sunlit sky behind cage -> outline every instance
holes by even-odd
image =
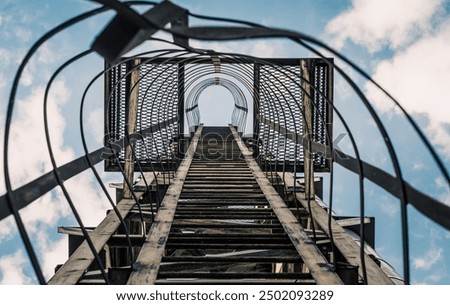
[[[207,1],[203,0],[172,0],[175,4],[185,7],[193,13],[252,21],[268,26],[302,32],[319,39],[336,48],[366,71],[389,91],[413,116],[435,146],[446,166],[450,167],[450,40],[450,0],[314,0],[288,0],[284,1],[254,0]],[[51,166],[45,141],[42,118],[42,100],[47,82],[54,70],[71,57],[88,48],[95,37],[114,14],[104,13],[81,23],[56,36],[42,46],[26,68],[20,82],[11,133],[10,155],[13,188],[17,188],[49,171]],[[0,139],[3,143],[5,110],[14,74],[27,51],[38,38],[61,22],[98,6],[93,1],[75,0],[2,0],[0,4],[0,100]],[[103,61],[97,54],[92,54],[65,71],[56,79],[51,89],[49,103],[50,131],[57,162],[61,165],[82,154],[78,117],[81,96],[89,81],[103,69]],[[406,180],[412,185],[450,206],[450,190],[411,128],[390,101],[348,67],[342,67],[354,78],[385,121],[399,155]],[[67,259],[67,239],[55,232],[58,226],[76,224],[60,190],[56,189],[21,211],[38,253],[46,278],[51,276],[56,266]],[[410,207],[411,276],[414,284],[450,284],[450,233],[425,218]],[[382,140],[367,111],[340,77],[335,78],[335,102],[353,130],[364,160],[394,173]],[[371,183],[366,182],[367,215],[376,217],[376,250],[402,274],[399,201]],[[0,222],[0,284],[32,284],[36,281],[13,219],[10,217]],[[248,41],[228,42],[190,42],[193,46],[221,51],[248,54],[261,57],[312,57],[307,50],[285,39],[260,39]],[[92,174],[86,173],[67,181],[67,185],[86,225],[95,226],[104,216],[109,203],[95,186]],[[233,101],[225,89],[212,87],[204,92],[200,100],[203,121],[207,124],[221,125],[230,122]],[[91,150],[101,147],[103,136],[103,84],[101,80],[89,92],[83,119],[88,129],[88,143]],[[336,166],[335,212],[340,215],[358,215],[357,177]],[[132,53],[161,47],[171,47],[163,43],[147,42]],[[119,175],[102,173],[102,178],[111,182],[122,181]],[[353,153],[348,139],[343,138],[338,147]],[[343,132],[342,124],[335,120],[334,135]],[[0,195],[4,194],[4,177],[0,174]],[[204,21],[192,20],[190,24],[204,24]]]

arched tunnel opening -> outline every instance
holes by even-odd
[[[234,109],[234,102],[233,97],[229,91],[224,87],[218,85],[214,85],[209,87],[204,90],[199,99],[200,121],[202,123],[206,126],[227,126],[232,123],[232,116]]]

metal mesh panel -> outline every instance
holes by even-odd
[[[298,61],[290,65],[260,65],[259,86],[260,114],[259,126],[261,143],[260,151],[267,160],[283,162],[291,166],[295,162],[301,166],[304,161],[304,150],[299,140],[297,145],[293,138],[300,139],[304,136],[303,105],[304,92],[301,87],[302,83],[300,63]],[[327,146],[332,134],[327,135],[328,126],[331,122],[330,108],[326,101],[330,98],[329,87],[329,66],[324,63],[313,61],[311,77],[311,95],[313,107],[313,121],[312,140]],[[316,171],[327,171],[329,161],[319,154],[314,154],[314,165]],[[269,122],[276,123],[272,126]]]
[[[266,160],[276,161],[280,164],[284,163],[289,166],[294,164],[302,165],[304,160],[304,151],[301,140],[304,134],[303,107],[304,94],[302,86],[300,59],[273,60],[266,59],[264,64],[258,63],[259,77],[253,81],[258,90],[259,111],[253,115],[258,127],[259,139],[261,139],[259,151]],[[149,170],[150,163],[172,161],[178,143],[174,140],[178,138],[180,121],[178,102],[179,98],[178,69],[178,61],[162,62],[157,63],[145,63],[140,68],[137,131],[148,130],[135,144],[135,155],[145,170]],[[327,103],[327,99],[331,99],[332,73],[328,64],[320,60],[308,59],[311,90],[311,97],[313,101],[313,120],[312,141],[329,146],[331,128],[328,126],[332,120],[330,108]],[[107,83],[108,103],[106,114],[107,126],[111,135],[110,140],[117,140],[125,135],[126,113],[126,102],[131,88],[126,74],[129,69],[125,63],[110,70]],[[205,61],[193,62],[186,63],[186,71],[197,76],[208,71],[214,72],[213,66],[205,65]],[[254,64],[242,62],[243,63],[221,64],[221,72],[226,74],[230,71],[241,71],[238,69],[252,69]],[[330,162],[320,154],[314,154],[315,171],[326,171]],[[114,157],[106,161],[106,170],[118,170],[117,163]],[[119,160],[123,163],[124,149],[119,154]],[[238,77],[245,80],[251,72],[244,74]],[[297,170],[302,170],[301,165]]]
[[[313,120],[314,124],[313,140],[319,143],[332,145],[327,138],[328,129],[331,119],[329,111],[330,107],[327,102],[327,99],[330,99],[329,92],[329,66],[325,64],[318,64],[314,66],[313,84],[316,89],[314,92],[314,98],[315,108]],[[326,167],[326,160],[323,156],[316,154],[315,157],[315,165],[321,167]],[[328,134],[329,138],[332,134]]]
[[[105,108],[106,115],[105,134],[108,135],[111,141],[120,139],[125,133],[125,103],[118,103],[118,101],[125,101],[127,98],[127,85],[125,80],[126,72],[126,65],[120,65],[111,70],[107,79],[107,85],[108,90],[106,93],[105,99],[106,103]]]
[[[163,64],[155,64],[147,63],[140,66],[139,70],[140,74],[137,119],[137,131],[145,131],[138,137],[134,147],[136,160],[138,159],[143,170],[151,170],[151,163],[172,161],[176,150],[176,146],[173,140],[178,137],[178,65],[173,63]],[[126,114],[126,107],[130,89],[128,77],[124,77],[130,68],[124,63],[113,68],[109,73],[109,82],[107,82],[107,93],[111,92],[110,97],[107,101],[106,114],[107,130],[110,134],[109,140],[116,140],[125,136]],[[118,170],[117,159],[111,158],[106,160],[105,169],[112,171]],[[118,154],[120,163],[124,163],[124,148]]]
[[[260,93],[261,115],[267,119],[287,129],[292,132],[300,133],[303,126],[302,117],[299,105],[302,95],[300,85],[300,66],[275,66],[261,65],[260,84]],[[276,159],[286,161],[294,161],[296,152],[300,162],[303,157],[303,150],[301,145],[295,143],[291,140],[279,135],[277,131],[271,128],[267,128],[263,122],[260,127],[264,132],[263,141],[267,143],[269,151]]]

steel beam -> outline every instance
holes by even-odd
[[[303,113],[302,111],[303,127],[303,136],[307,143],[307,145],[303,145],[304,153],[304,164],[305,187],[308,190],[305,193],[308,197],[313,198],[315,197],[314,180],[314,155],[311,150],[311,143],[313,131],[313,120],[314,114],[312,102],[312,89],[310,85],[311,81],[310,72],[311,69],[306,60],[300,60],[300,65],[302,73],[302,83],[303,95],[302,105]]]
[[[325,284],[329,285],[336,284],[343,284],[338,275],[333,271],[331,266],[317,247],[312,241],[304,229],[286,205],[253,158],[252,154],[242,141],[234,127],[230,125],[232,133],[249,167],[252,171],[260,187],[269,203],[282,225],[285,231],[289,236],[295,248],[304,262],[317,284]]]
[[[86,241],[84,241],[55,274],[48,282],[48,284],[57,285],[76,285],[80,279],[94,260],[94,256],[89,247]],[[103,220],[89,235],[97,252],[100,252],[119,227],[121,223],[118,216],[111,211]],[[135,201],[131,199],[122,199],[116,206],[123,219],[135,205]],[[144,192],[136,192],[136,197],[141,198]]]
[[[132,60],[131,67],[132,71],[130,75],[129,90],[129,97],[128,99],[126,117],[127,123],[125,127],[126,131],[126,136],[129,140],[129,137],[136,132],[137,125],[138,105],[139,93],[140,65],[141,61],[139,58]],[[128,140],[125,149],[124,178],[123,197],[128,199],[132,198],[132,184],[134,180],[134,144]]]
[[[359,272],[362,277],[362,271],[359,252],[359,246],[346,231],[336,220],[331,219],[331,228],[333,235],[333,239],[334,243],[337,248],[345,258],[350,265],[359,266]],[[368,281],[368,284],[381,285],[394,284],[392,281],[366,253],[365,258]],[[319,204],[316,200],[310,198],[309,202],[311,207],[311,212],[314,216],[314,220],[329,237],[328,214]],[[308,209],[308,200],[304,198],[304,194],[298,191],[296,194],[297,199],[305,209]],[[280,175],[281,179],[284,177],[285,186],[289,187],[294,186],[294,178],[290,175]]]
[[[128,284],[155,284],[160,264],[164,253],[165,247],[175,214],[175,212],[183,185],[197,147],[200,136],[204,126],[200,125],[197,129],[192,139],[185,157],[181,163],[168,189],[156,216],[146,240],[133,267],[133,270],[128,280]]]

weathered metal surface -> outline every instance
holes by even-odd
[[[357,266],[361,266],[359,251],[359,247],[348,233],[339,224],[336,220],[332,219],[331,222],[331,228],[333,232],[333,240],[335,245],[348,262],[350,264]],[[366,268],[367,270],[368,284],[380,285],[393,284],[392,281],[366,253],[365,255]],[[328,224],[328,214],[316,201],[311,199],[309,202],[311,207],[311,211],[314,216],[314,220],[320,227],[324,231],[329,235]],[[298,192],[296,195],[299,202],[307,209],[308,207],[308,200],[305,200],[302,193]],[[284,175],[285,182],[286,186],[294,186],[294,180],[291,175]],[[361,275],[361,268],[359,268],[359,271]]]
[[[126,114],[127,118],[126,131],[126,135],[128,138],[132,135],[137,131],[138,100],[139,98],[139,81],[140,77],[139,66],[142,61],[138,58],[133,60],[133,66],[134,70],[132,70],[130,78],[130,91],[127,105],[128,107]],[[134,144],[130,141],[126,141],[128,142],[125,148],[124,178],[124,182],[123,197],[129,199],[132,197],[132,191],[131,187],[134,180]]]
[[[230,125],[234,137],[249,167],[252,171],[263,192],[286,232],[290,237],[292,242],[317,284],[343,284],[338,275],[333,270],[329,263],[317,247],[313,243],[304,229],[287,207],[253,158],[252,154],[242,142],[235,129]]]
[[[173,278],[188,277],[196,279],[243,279],[241,278],[250,279],[257,279],[261,280],[270,279],[289,279],[294,280],[311,279],[311,275],[308,273],[273,273],[269,272],[263,273],[264,272],[254,273],[247,273],[243,278],[243,273],[239,272],[228,272],[224,273],[214,272],[215,273],[207,272],[186,273],[180,272],[176,272],[172,273],[168,272],[161,273],[163,278]]]
[[[311,94],[312,92],[310,84],[311,82],[311,78],[309,68],[306,60],[300,60],[300,64],[302,75],[302,80],[303,98],[302,103],[303,113],[303,131],[304,139],[308,144],[303,146],[304,150],[304,172],[306,180],[305,185],[306,190],[305,194],[311,198],[315,198],[314,181],[314,162],[313,155],[311,147],[312,134],[314,130],[313,123],[313,118],[314,116],[312,95]]]
[[[176,273],[176,283],[190,283],[201,284],[206,276],[217,283],[254,283],[256,279],[262,283],[274,283],[273,280],[284,282],[296,278],[301,284],[306,276],[311,284],[311,274],[302,275],[299,267],[303,262],[291,240],[271,207],[250,169],[242,158],[240,149],[235,145],[231,145],[229,128],[216,128],[213,135],[206,136],[198,143],[196,155],[185,178],[184,184],[181,189],[175,211],[171,210],[172,222],[170,226],[170,232],[159,239],[164,242],[164,247],[153,244],[153,250],[148,249],[147,254],[154,257],[156,252],[159,260],[145,265],[140,272],[134,271],[128,282],[130,284],[160,284],[172,282]],[[275,263],[297,263],[299,273],[276,274],[271,271]],[[230,154],[227,160],[222,159],[206,160],[206,155],[224,151]],[[210,152],[216,145],[207,140],[214,139],[213,143],[219,142],[223,149]],[[187,253],[196,254],[191,261],[184,259]],[[197,272],[210,272],[215,271],[209,276]],[[325,243],[327,237],[323,233],[320,237]],[[299,216],[307,214],[303,210]],[[240,262],[237,257],[244,258]],[[138,259],[138,263],[142,264],[142,260]],[[236,174],[235,168],[241,173]],[[224,180],[228,184],[221,184]],[[263,269],[267,273],[260,273]],[[246,179],[242,179],[244,173]]]
[[[193,158],[203,126],[199,126],[194,136],[183,161],[180,165],[172,182],[168,189],[158,212],[153,223],[146,241],[143,246],[135,263],[131,274],[127,284],[154,284],[156,280],[161,260],[164,254],[165,247],[175,213],[175,211],[183,184]]]
[[[163,258],[163,262],[185,262],[193,264],[194,263],[204,264],[205,263],[252,263],[256,262],[271,263],[301,263],[302,261],[296,252],[295,255],[289,256],[290,255],[276,256],[245,256],[243,255],[227,257],[207,256],[194,256],[172,257],[168,256]]]
[[[77,284],[80,279],[94,260],[94,256],[89,247],[86,241],[84,241],[48,282],[48,284],[61,285],[61,284],[72,285]],[[104,219],[90,234],[93,243],[96,250],[100,252],[111,237],[118,229],[121,223],[118,217],[115,213],[111,212]],[[131,199],[122,199],[117,205],[120,215],[124,218],[137,203]],[[143,194],[143,192],[137,192],[135,197],[140,198]],[[148,180],[151,177],[147,177]]]
[[[302,217],[308,216],[306,207],[298,209],[288,208],[259,167],[233,127],[229,127],[237,144],[233,149],[225,147],[230,144],[229,140],[221,143],[232,158],[225,159],[206,160],[204,151],[211,153],[210,146],[200,140],[201,126],[196,132],[187,154],[169,188],[146,240],[136,235],[129,236],[133,246],[143,246],[128,280],[127,284],[165,284],[173,282],[179,284],[191,283],[202,284],[207,279],[223,284],[255,282],[256,278],[263,283],[285,283],[297,277],[298,282],[324,284],[342,284],[342,281],[318,248],[331,244],[326,230],[318,227],[315,231],[316,245],[312,241],[312,231],[301,226],[295,215]],[[271,264],[281,264],[296,265],[297,270],[307,270],[307,273],[288,273],[258,272]],[[112,247],[120,245],[125,239],[124,235],[112,234],[107,243]],[[229,274],[223,272],[229,268]],[[304,263],[305,269],[300,268]],[[214,270],[214,274],[207,271]]]

